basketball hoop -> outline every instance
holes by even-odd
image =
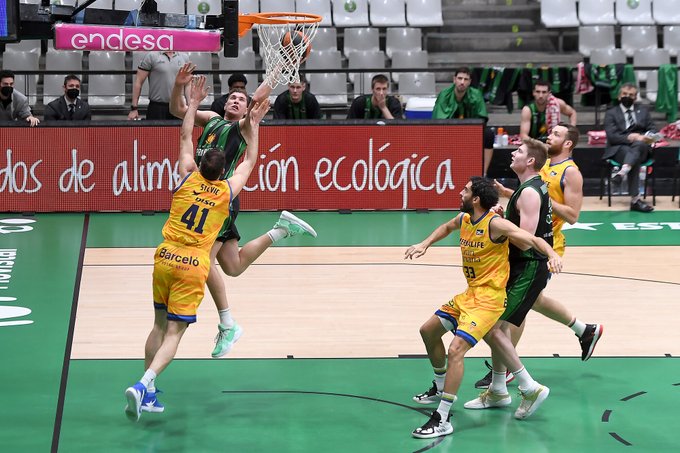
[[[314,37],[322,17],[314,14],[281,12],[263,12],[265,13],[239,14],[239,37],[244,36],[256,23],[258,27],[258,36],[260,40],[260,52],[264,60],[265,70],[267,83],[273,88],[280,84],[299,83],[299,66],[307,57]]]

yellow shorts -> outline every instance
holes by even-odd
[[[444,325],[456,335],[465,340],[473,346],[485,336],[504,312],[506,303],[506,290],[485,287],[469,287],[464,293],[457,295],[450,301],[442,306],[435,314],[441,318]]]
[[[167,319],[192,323],[196,321],[196,311],[204,296],[205,286],[210,268],[210,258],[208,252],[194,248],[175,245],[164,242],[159,245],[154,255],[153,288],[154,308],[167,310]]]

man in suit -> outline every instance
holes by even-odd
[[[79,97],[81,84],[80,80],[77,76],[70,74],[65,77],[63,89],[64,89],[64,95],[52,101],[46,106],[44,119],[47,121],[64,120],[68,121],[91,120],[91,113],[89,104]]]
[[[641,212],[651,212],[654,208],[642,200],[639,195],[639,171],[641,164],[647,160],[651,152],[651,144],[655,140],[647,134],[657,132],[648,110],[640,105],[635,105],[638,89],[633,83],[624,83],[620,89],[618,98],[619,104],[609,109],[605,116],[605,128],[607,139],[607,145],[602,159],[612,158],[622,164],[620,171],[611,178],[613,182],[620,184],[624,176],[628,175],[628,189],[631,196],[631,210]]]

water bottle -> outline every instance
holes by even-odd
[[[509,137],[507,133],[505,133],[502,135],[502,139],[501,144],[503,147],[507,147],[509,144]]]
[[[492,127],[490,128],[492,135],[493,133],[494,139],[493,148],[497,148],[499,146],[498,137],[496,133],[496,128]]]
[[[498,147],[502,147],[502,137],[504,133],[504,128],[500,127],[497,129],[497,133],[495,141],[498,145]]]
[[[645,166],[641,166],[639,172],[639,195],[644,197],[645,193],[645,182],[647,174],[647,167]]]

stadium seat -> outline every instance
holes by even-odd
[[[124,105],[126,100],[125,89],[125,74],[110,75],[100,74],[91,74],[88,78],[88,96],[87,101],[92,106],[104,106],[111,107]],[[89,54],[89,71],[123,70],[125,67],[125,52],[91,51]]]
[[[161,13],[186,14],[184,0],[162,0],[157,2],[158,12]]]
[[[592,26],[583,26],[579,27],[579,52],[586,57],[590,56],[592,50],[597,49],[611,49],[615,48],[615,31],[614,26],[608,25],[594,25]]]
[[[595,49],[591,51],[590,59],[590,63],[596,65],[606,65],[613,64],[626,63],[626,55],[624,50],[620,49],[613,49]]]
[[[653,105],[656,101],[658,92],[658,70],[653,70],[647,72],[646,79],[645,96]]]
[[[635,51],[633,58],[633,64],[635,68],[642,67],[658,67],[663,64],[670,64],[670,54],[668,50],[664,49],[645,49]],[[636,70],[636,76],[639,81],[648,81],[648,74],[649,70]]]
[[[315,73],[309,75],[310,87],[317,99],[320,105],[342,105],[347,106],[348,102],[347,95],[347,82],[345,74],[341,73]]]
[[[656,26],[629,26],[631,25],[621,27],[621,48],[625,51],[627,56],[633,56],[634,52],[637,50],[658,48],[657,35],[657,31]]]
[[[578,5],[578,17],[582,25],[616,25],[617,21],[614,12],[614,4],[615,0],[589,0],[585,1],[580,1]]]
[[[296,0],[296,11],[302,13],[315,14],[321,16],[322,20],[319,24],[320,27],[328,27],[332,26],[332,19],[331,4],[330,0]]]
[[[442,0],[406,0],[406,17],[408,26],[415,27],[438,27],[443,26],[442,4]]]
[[[338,50],[337,36],[337,32],[336,28],[332,27],[322,27],[317,29],[316,35],[312,43],[312,55],[315,51]]]
[[[245,50],[248,50],[253,51],[253,34],[252,30],[249,30],[243,37],[239,38],[239,52],[241,52]]]
[[[143,0],[116,0],[114,5],[116,10],[131,11],[136,9],[138,10]],[[98,8],[98,0],[92,7]]]
[[[340,51],[333,49],[331,50],[316,50],[311,53],[309,58],[305,63],[305,69],[322,69],[327,70],[340,69],[342,66],[342,59]]]
[[[91,5],[90,6],[91,8],[100,9],[108,9],[112,10],[113,8],[113,0],[97,0]],[[81,0],[78,3],[80,4],[85,3]],[[40,4],[40,1],[36,2]]]
[[[628,0],[616,0],[616,17],[619,24],[626,25],[650,25],[655,23],[652,15],[651,4],[651,0],[636,0],[632,2]],[[637,6],[632,7],[629,3]]]
[[[237,58],[227,58],[222,55],[224,54],[218,54],[219,66],[220,72],[226,72],[226,74],[220,74],[221,88],[222,94],[226,94],[228,89],[227,81],[231,74],[240,72],[246,70],[255,70],[255,55],[251,48],[244,50],[240,50]],[[258,76],[255,72],[250,74],[244,74],[247,80],[247,91],[252,94],[256,89],[258,85]]]
[[[680,24],[680,0],[654,0],[652,4],[652,14],[656,24],[669,25]]]
[[[239,14],[250,13],[255,13],[259,12],[259,4],[258,0],[239,0]]]
[[[194,15],[220,15],[222,11],[222,4],[221,0],[187,0],[187,14]]]
[[[63,71],[63,74],[48,74],[44,75],[43,86],[43,104],[46,105],[53,100],[63,95],[63,87],[64,77],[69,74],[74,74],[82,80],[82,67],[83,51],[54,50],[51,46],[45,56],[45,70],[50,71]],[[81,83],[81,92],[84,84]]]
[[[279,84],[274,88],[273,88],[269,97],[270,103],[273,109],[273,106],[278,95],[288,90],[288,85],[286,84]]]
[[[405,0],[370,0],[370,12],[369,16],[371,25],[375,27],[392,27],[405,26],[406,24],[405,13]]]
[[[2,56],[3,69],[14,71],[39,71],[39,61],[41,50],[41,41],[37,40],[25,40],[18,43],[6,44],[6,49]],[[30,105],[34,105],[37,101],[37,95],[38,75],[27,75],[15,74],[14,85],[16,89],[27,96]]]
[[[436,95],[435,80],[435,74],[428,72],[422,72],[420,73],[401,73],[399,81],[399,94],[404,102],[411,96],[417,96],[421,97],[426,96],[430,96],[434,97]]]
[[[366,51],[357,51],[350,54],[348,58],[348,69],[380,69],[385,68],[385,56],[383,52],[379,50],[368,50]],[[349,78],[350,82],[354,83],[358,73],[349,73]]]
[[[356,10],[353,12],[347,12],[344,8],[344,0],[332,0],[333,23],[337,27],[365,27],[369,26],[368,7],[367,0],[355,0],[356,4]]]
[[[344,31],[344,55],[349,58],[351,53],[357,51],[366,51],[379,49],[379,32],[377,28],[351,28]]]
[[[295,0],[260,0],[260,12],[295,12]]]
[[[663,33],[663,48],[668,50],[672,56],[677,56],[680,50],[680,26],[664,26]]]
[[[207,52],[188,52],[189,60],[196,65],[196,70],[199,74],[205,71],[213,71],[212,62],[212,54]],[[214,90],[210,92],[203,101],[201,105],[210,105],[214,99]],[[213,79],[213,74],[205,74],[207,78],[207,84],[210,89],[213,89],[215,85]]]
[[[138,106],[146,106],[149,104],[148,91],[149,91],[148,80],[143,83],[141,90],[140,95],[138,102]],[[136,72],[140,63],[146,54],[147,53],[141,52],[132,52],[132,70]],[[132,78],[133,86],[136,78],[136,73]]]
[[[541,21],[546,28],[559,28],[578,27],[580,24],[577,14],[575,0],[542,0],[540,6]]]
[[[415,68],[428,68],[428,52],[423,50],[409,50],[405,51],[399,50],[395,50],[392,55],[392,69]],[[399,82],[400,72],[392,72],[392,80],[397,83]]]
[[[420,28],[401,27],[399,28],[387,28],[386,33],[386,53],[389,58],[392,58],[392,54],[394,50],[407,51],[422,50],[422,32]]]

